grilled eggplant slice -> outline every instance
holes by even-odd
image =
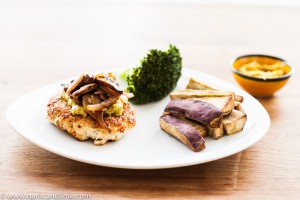
[[[198,100],[205,102],[210,103],[215,106],[219,108],[222,111],[223,115],[227,115],[228,114],[234,109],[235,103],[232,97],[233,96],[227,96],[223,97],[212,97],[194,98],[191,99]]]
[[[196,152],[198,152],[205,148],[205,141],[204,139],[198,131],[191,125],[171,115],[164,115],[160,117],[160,126],[162,130],[173,136],[182,142],[192,150]]]
[[[203,125],[196,122],[183,117],[176,117],[185,123],[190,125],[196,129],[197,131],[203,138],[207,136],[207,128]]]
[[[207,125],[209,125],[214,128],[220,127],[221,123],[222,116],[223,114],[220,109],[213,105],[209,103],[198,100],[182,99],[184,100],[173,100],[169,102],[164,111],[172,114],[181,115],[198,122]]]

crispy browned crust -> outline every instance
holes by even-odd
[[[98,145],[106,143],[106,141],[111,140],[117,140],[121,138],[126,131],[134,127],[136,123],[134,116],[134,111],[131,107],[129,103],[124,105],[124,112],[122,116],[116,117],[111,117],[105,116],[104,121],[108,128],[102,126],[95,120],[91,116],[84,117],[73,115],[70,112],[71,108],[67,104],[67,102],[60,99],[58,95],[51,98],[47,106],[47,119],[56,126],[61,129],[66,131],[73,136],[79,140],[84,140],[93,139],[95,144]]]

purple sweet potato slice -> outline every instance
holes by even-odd
[[[223,114],[221,110],[215,106],[210,103],[198,100],[182,99],[176,99],[178,100],[173,100],[169,102],[164,111],[173,114],[178,115],[182,115],[190,119],[194,120],[198,122],[206,125],[210,125],[212,128],[216,128],[220,127]]]
[[[198,152],[205,148],[205,141],[204,139],[198,131],[190,124],[188,124],[176,117],[171,115],[164,115],[160,117],[160,123],[161,129],[162,129],[169,134],[173,136],[182,142],[192,150],[196,152]]]

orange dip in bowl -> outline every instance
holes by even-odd
[[[249,55],[241,56],[233,60],[232,65],[232,70],[234,77],[241,87],[254,96],[259,97],[266,97],[271,96],[277,91],[283,87],[295,70],[284,60],[280,58],[272,56],[257,54],[259,55]]]

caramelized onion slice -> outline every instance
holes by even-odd
[[[85,111],[94,119],[103,127],[107,127],[104,121],[103,115],[105,113],[102,111],[93,112],[88,110],[87,107],[89,103],[87,98],[85,97],[84,96],[82,101]]]
[[[126,105],[128,103],[128,99],[125,95],[121,95],[119,99],[122,103],[123,104],[123,108],[125,104]]]
[[[135,94],[131,93],[124,92],[124,94],[128,99],[134,97],[134,95]]]
[[[102,111],[98,111],[94,113],[93,112],[94,116],[93,118],[103,127],[107,127],[104,121],[103,114],[105,113]]]

